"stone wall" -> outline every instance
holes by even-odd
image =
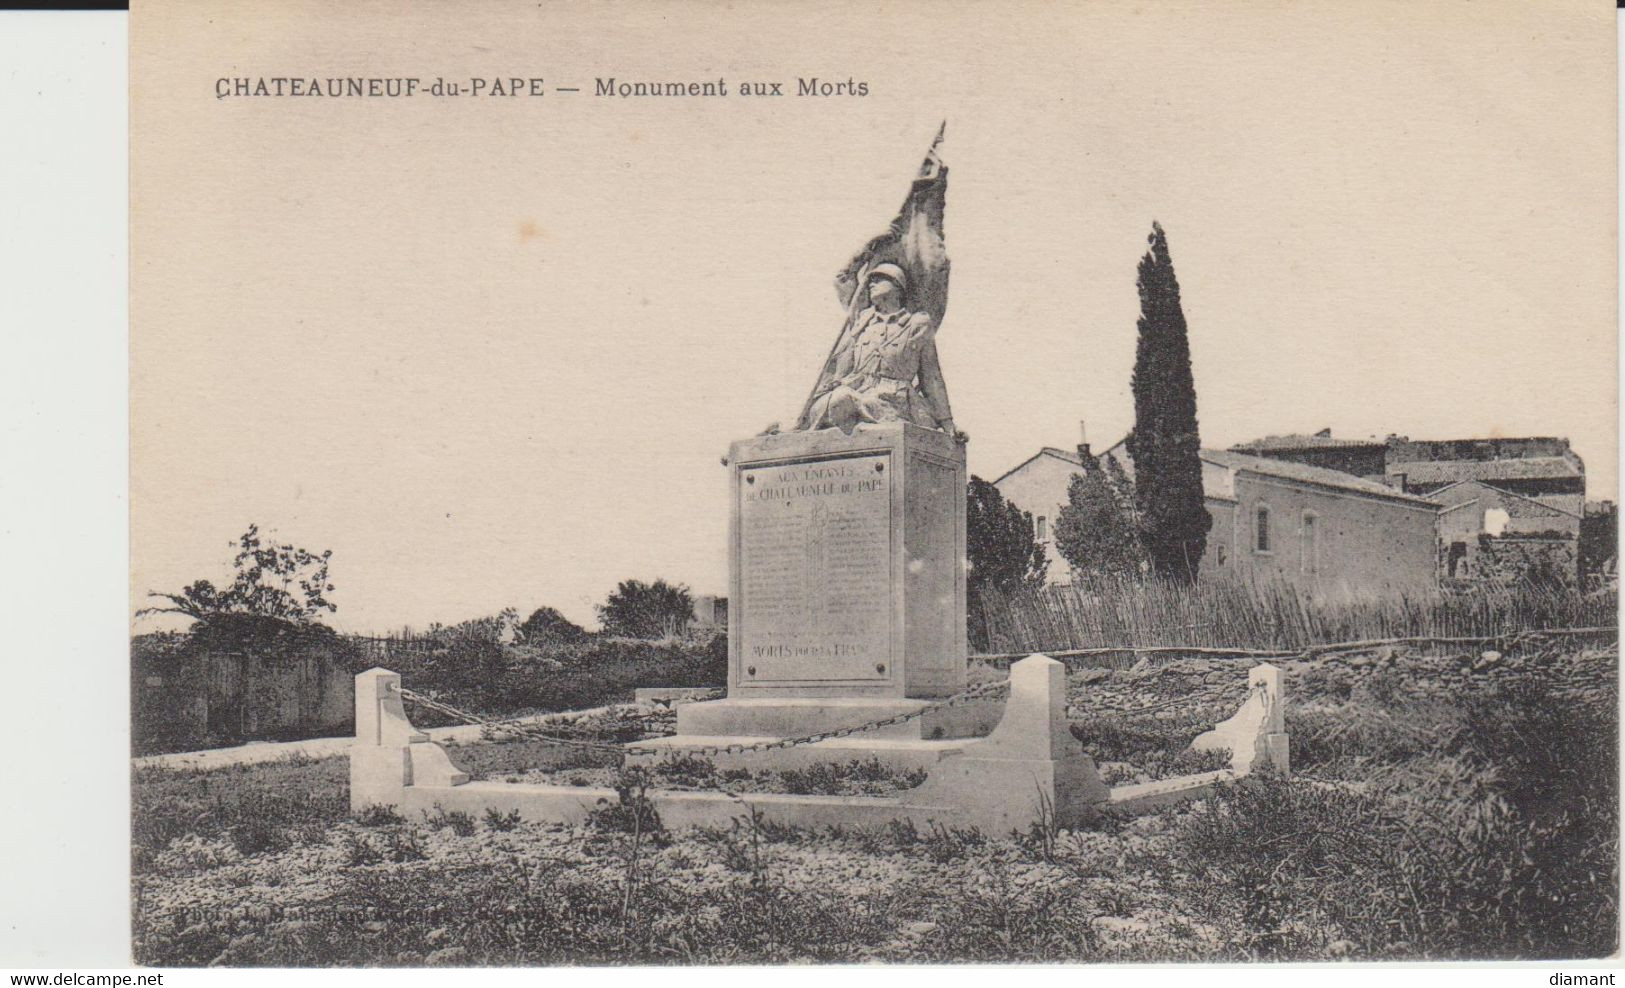
[[[1443,508],[1438,521],[1441,575],[1446,579],[1503,581],[1540,577],[1550,569],[1561,573],[1564,584],[1576,581],[1578,573],[1578,541],[1581,518],[1544,502],[1518,496],[1473,480],[1452,485],[1428,496]],[[1491,524],[1491,512],[1500,515],[1497,524]]]
[[[344,735],[353,732],[353,672],[346,658],[322,651],[263,658],[239,652],[197,651],[174,648],[132,650],[132,736],[136,753],[183,750],[261,740]]]
[[[1413,440],[1403,437],[1391,437],[1387,442],[1389,462],[1435,461],[1486,461],[1523,458],[1563,456],[1570,451],[1569,440],[1557,437],[1528,437],[1493,439]]]
[[[1498,537],[1482,535],[1477,540],[1473,578],[1498,582],[1542,581],[1551,580],[1570,586],[1576,581],[1578,572],[1578,539],[1573,537],[1548,537],[1513,535]]]

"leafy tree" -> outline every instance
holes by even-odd
[[[1132,485],[1115,460],[1110,460],[1111,472],[1101,466],[1085,447],[1079,448],[1084,471],[1069,480],[1068,501],[1058,514],[1055,525],[1057,550],[1075,571],[1105,576],[1139,575],[1144,554],[1136,529]]]
[[[1137,273],[1141,304],[1136,361],[1132,379],[1136,422],[1127,444],[1135,466],[1139,536],[1154,573],[1161,577],[1183,582],[1194,581],[1212,520],[1204,505],[1195,394],[1186,324],[1181,305],[1179,289],[1163,228],[1155,222]]]
[[[612,635],[656,640],[680,631],[693,619],[693,601],[689,588],[683,584],[672,585],[659,578],[651,584],[632,579],[621,582],[604,604],[598,607],[598,616],[605,632]]]
[[[994,485],[973,475],[967,486],[967,554],[969,565],[967,580],[968,633],[974,648],[986,648],[984,608],[990,592],[1007,593],[1024,589],[1037,589],[1043,585],[1047,566],[1047,558],[1043,547],[1036,539],[1032,515],[1005,500]]]
[[[539,644],[547,642],[576,642],[587,636],[585,630],[566,618],[556,608],[545,606],[537,609],[523,622],[518,625],[519,639],[528,644]]]
[[[517,609],[508,607],[493,615],[465,620],[451,625],[447,625],[437,622],[431,624],[422,635],[423,639],[439,643],[487,642],[500,645],[510,643],[518,637],[516,633],[520,624]]]
[[[170,602],[168,606],[145,607],[137,614],[178,613],[200,622],[225,614],[260,616],[301,624],[313,623],[323,612],[335,611],[337,606],[326,598],[335,588],[329,581],[328,569],[331,549],[318,554],[289,544],[276,545],[262,539],[258,526],[252,523],[234,544],[239,550],[234,558],[235,578],[223,591],[208,580],[198,580],[178,593],[149,592],[149,596]]]
[[[1043,547],[1036,539],[1032,514],[1005,500],[994,485],[973,475],[967,486],[967,553],[970,565],[967,587],[991,586],[1006,591],[1024,587],[1035,588],[1043,585],[1047,562]]]

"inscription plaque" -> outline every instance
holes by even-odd
[[[884,682],[891,677],[891,459],[883,453],[743,468],[738,482],[739,592],[736,632],[739,636],[742,683]]]

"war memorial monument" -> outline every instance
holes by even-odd
[[[1008,832],[1044,819],[1069,827],[1108,807],[1130,811],[1185,797],[1257,770],[1287,770],[1280,670],[1260,665],[1249,674],[1247,699],[1234,717],[1197,739],[1196,747],[1231,750],[1230,769],[1110,790],[1067,726],[1065,665],[1038,654],[1012,664],[1008,679],[967,687],[965,436],[955,425],[935,343],[946,311],[949,269],[943,230],[948,170],[940,158],[941,130],[887,231],[870,239],[835,279],[844,322],[794,424],[733,442],[724,461],[730,473],[730,605],[727,697],[678,706],[676,734],[623,746],[629,764],[682,756],[706,758],[719,768],[785,768],[873,759],[895,769],[926,770],[925,782],[897,797],[753,794],[750,808],[779,823],[798,826],[871,826],[899,820]],[[406,719],[402,698],[420,700],[388,670],[373,669],[356,677],[357,740],[350,759],[353,806],[514,811],[529,819],[576,822],[617,794],[610,789],[472,781]],[[741,811],[730,792],[652,791],[649,797],[666,825],[725,824]]]

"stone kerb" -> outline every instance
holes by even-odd
[[[1136,813],[1193,797],[1253,772],[1288,772],[1281,669],[1261,664],[1248,675],[1253,690],[1236,714],[1192,744],[1199,750],[1231,750],[1232,769],[1109,789],[1101,782],[1094,761],[1071,734],[1066,717],[1066,667],[1043,655],[1032,655],[1012,665],[1004,716],[984,739],[966,742],[931,766],[925,783],[900,798],[766,794],[744,801],[775,822],[792,826],[876,826],[904,818],[922,826],[933,822],[975,827],[991,835],[1025,830],[1035,824],[1067,828],[1085,825],[1099,811]],[[538,822],[581,823],[594,806],[617,798],[612,789],[467,781],[442,748],[413,727],[405,713],[399,675],[375,668],[356,677],[356,738],[351,748],[351,810],[382,804],[407,813],[441,807],[477,813],[489,808],[519,811],[525,819]],[[739,797],[723,792],[663,792],[650,795],[668,826],[725,826],[742,811]]]
[[[1037,653],[1011,665],[1009,696],[1002,719],[987,738],[968,744],[961,754],[945,759],[932,769],[927,780],[910,798],[921,803],[956,807],[962,821],[993,835],[1026,828],[1035,822],[1046,821],[1061,827],[1078,826],[1109,800],[1109,789],[1101,782],[1094,762],[1070,732],[1065,714],[1066,670],[1064,664]]]
[[[350,784],[352,812],[373,804],[400,808],[408,786],[459,786],[468,782],[468,775],[456,769],[441,746],[430,741],[427,735],[416,730],[407,718],[400,691],[401,676],[388,670],[376,667],[355,676],[355,706],[356,738],[350,750]]]
[[[1239,777],[1255,772],[1269,772],[1285,776],[1289,773],[1289,742],[1284,719],[1284,680],[1281,668],[1266,663],[1254,667],[1249,674],[1248,684],[1251,691],[1239,710],[1232,716],[1192,742],[1191,749],[1196,751],[1227,750],[1232,753],[1231,770]]]

